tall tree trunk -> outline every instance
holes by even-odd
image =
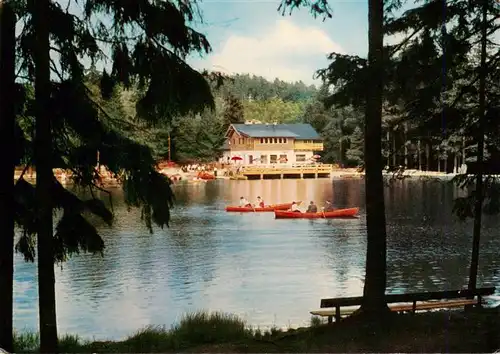
[[[444,160],[444,165],[443,172],[447,174],[448,172],[448,161],[449,157],[447,155]]]
[[[48,7],[51,0],[36,0],[33,16],[36,36],[35,64],[36,128],[35,151],[36,173],[36,194],[38,221],[37,230],[38,234],[37,245],[38,267],[39,310],[40,348],[41,353],[57,353],[58,348],[55,297],[55,284],[53,246],[53,223],[51,189],[53,181],[52,161],[51,157],[52,151],[52,139],[50,114],[47,110],[50,98],[49,34],[48,27]]]
[[[386,133],[387,145],[387,166],[390,166],[391,147],[390,134],[390,129],[389,127]]]
[[[343,168],[344,168],[343,160],[344,162],[343,155],[343,138],[342,136],[339,140],[339,155],[340,167]]]
[[[418,161],[418,168],[420,172],[422,170],[421,153],[421,141],[419,137],[417,144]]]
[[[455,151],[454,156],[453,173],[456,174],[457,174],[458,170],[458,156],[456,152]]]
[[[407,125],[405,121],[404,126],[404,167],[407,168],[408,168],[408,154],[407,137]]]
[[[11,98],[14,91],[15,67],[15,15],[9,3],[0,0],[0,151],[3,151],[0,155],[0,347],[13,353],[13,274],[14,232],[14,191],[15,155],[11,149],[15,144],[15,113]]]
[[[382,107],[384,66],[383,61],[383,0],[369,0],[369,34],[368,68],[372,84],[368,86],[365,116],[365,168],[367,227],[367,243],[366,272],[361,312],[379,319],[381,314],[389,311],[385,300],[386,280],[386,232],[384,194],[382,170],[382,155],[381,151],[382,131]]]
[[[466,142],[465,137],[462,137],[462,165],[466,163]]]
[[[426,171],[430,171],[430,144],[428,141],[426,144]]]
[[[392,131],[392,151],[393,167],[397,167],[397,162],[396,145],[396,136],[394,128]]]
[[[468,289],[475,289],[477,284],[477,278],[479,258],[480,237],[481,231],[482,215],[483,193],[483,174],[484,168],[483,164],[484,156],[485,111],[486,79],[487,34],[488,26],[487,22],[488,0],[482,0],[482,23],[481,54],[480,69],[479,92],[479,105],[478,118],[479,116],[478,131],[477,171],[476,180],[476,192],[474,212],[473,239],[472,251],[470,269]]]

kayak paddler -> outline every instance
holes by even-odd
[[[265,206],[264,202],[260,196],[258,196],[257,199],[256,206],[260,208],[264,208]]]
[[[291,207],[290,211],[291,210],[293,212],[299,212],[299,213],[301,212],[298,207],[298,204],[294,201],[293,200]]]
[[[240,196],[240,201],[239,203],[240,207],[252,207],[252,206],[248,201],[247,199],[242,196],[241,198]]]
[[[325,205],[323,209],[324,212],[329,212],[334,210],[333,206],[331,202],[327,200],[326,202],[325,200]]]
[[[318,212],[318,208],[317,207],[313,201],[311,201],[307,209],[306,213],[316,213]]]

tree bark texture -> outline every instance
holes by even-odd
[[[477,279],[479,259],[479,253],[482,218],[483,190],[483,182],[484,168],[483,164],[484,156],[485,110],[486,86],[486,80],[487,70],[486,66],[487,46],[487,34],[488,26],[487,22],[488,4],[488,0],[482,0],[482,14],[481,47],[480,75],[479,86],[479,108],[478,113],[479,123],[477,141],[478,139],[477,162],[476,189],[476,196],[474,210],[473,240],[468,289],[475,289],[477,284]]]
[[[367,243],[366,272],[361,312],[375,316],[389,310],[385,301],[386,277],[386,231],[383,178],[382,173],[382,155],[381,151],[382,129],[383,70],[383,0],[369,0],[369,38],[368,67],[371,83],[367,88],[367,100],[365,116],[365,168],[367,227]]]
[[[0,208],[0,347],[13,353],[13,275],[14,231],[14,187],[15,155],[12,151],[12,147],[15,146],[15,115],[12,97],[14,91],[15,67],[15,15],[10,5],[6,2],[0,0],[0,152]]]
[[[33,16],[35,27],[36,38],[35,61],[35,82],[36,116],[35,158],[36,168],[36,193],[38,221],[37,230],[38,234],[37,245],[39,301],[40,352],[45,353],[57,353],[58,349],[55,296],[55,286],[53,245],[53,223],[51,189],[53,178],[51,155],[52,151],[52,138],[50,114],[47,110],[50,98],[50,72],[48,14],[49,0],[36,0]]]

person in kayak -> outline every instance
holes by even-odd
[[[264,202],[260,196],[257,197],[256,207],[262,208],[266,207],[265,206]]]
[[[323,209],[324,212],[329,212],[334,210],[332,203],[328,201],[327,202],[326,200],[325,205]]]
[[[301,212],[298,207],[298,204],[294,201],[293,200],[291,207],[290,211],[291,210],[293,212],[299,212],[299,213]]]
[[[240,197],[240,207],[250,207],[252,206],[248,201],[246,198],[242,197]]]
[[[318,209],[316,205],[315,205],[313,201],[311,201],[306,211],[306,213],[317,213]]]

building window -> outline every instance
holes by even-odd
[[[267,164],[267,155],[261,155],[260,158],[260,163],[263,164]]]
[[[287,139],[285,137],[283,140],[283,143],[287,143]]]
[[[297,154],[296,157],[296,162],[305,162],[306,160],[306,155],[304,154]]]
[[[276,164],[277,162],[277,155],[270,155],[270,163],[272,164]]]
[[[277,138],[274,138],[274,143],[277,143]]]
[[[260,140],[261,145],[262,144],[264,143],[264,139],[262,137]]]
[[[265,138],[265,142],[267,145],[268,141],[268,138]]]
[[[287,156],[286,154],[282,154],[281,156],[280,154],[279,161],[281,163],[285,163],[289,160],[287,160]]]

